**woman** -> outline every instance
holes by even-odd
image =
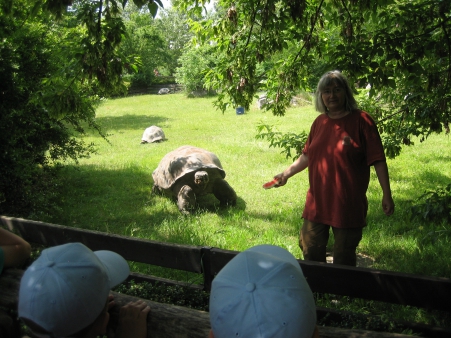
[[[326,262],[326,248],[329,236],[329,229],[332,228],[334,236],[333,262],[337,264],[356,266],[356,249],[362,237],[362,230],[366,225],[366,219],[368,204],[366,196],[370,175],[370,165],[374,167],[383,192],[382,207],[386,215],[391,215],[394,211],[394,204],[391,193],[388,170],[381,139],[374,121],[366,112],[359,110],[347,80],[340,71],[330,71],[323,75],[319,81],[315,95],[315,109],[321,113],[312,124],[309,136],[301,156],[283,172],[275,176],[279,186],[284,186],[289,178],[307,168],[309,172],[309,188],[303,213],[304,223],[301,229],[299,243],[305,259]]]

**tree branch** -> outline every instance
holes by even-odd
[[[377,121],[378,123],[383,122],[389,119],[398,114],[406,112],[406,109],[402,109],[394,113],[384,117],[384,118]]]
[[[247,47],[249,43],[252,33],[255,21],[255,16],[256,18],[257,11],[256,9],[257,7],[257,10],[260,6],[260,0],[259,2],[258,0],[256,8],[254,6],[253,11],[253,16],[251,22],[251,28],[250,26],[248,37],[245,45],[244,54],[246,53]]]
[[[445,87],[445,92],[446,92],[449,86],[449,82],[451,77],[451,41],[448,32],[446,28],[445,21],[443,20],[442,19],[441,24],[442,28],[445,34],[444,35],[447,42],[448,52],[448,72]]]
[[[342,4],[348,15],[349,24],[351,29],[351,38],[353,33],[352,19],[352,16],[348,9],[344,0],[341,0]],[[347,30],[346,31],[346,36],[349,38]],[[348,28],[347,26],[346,29]]]
[[[98,33],[100,37],[101,31],[101,21],[103,6],[103,0],[100,0],[99,7],[98,24]]]
[[[317,22],[320,12],[322,5],[324,2],[324,0],[321,0],[321,2],[318,6],[316,11],[314,20],[311,23],[310,31],[307,37],[307,39],[304,43],[299,51],[296,55],[294,59],[293,58],[293,63],[299,58],[303,50],[307,43],[309,43],[313,34],[314,28]]]

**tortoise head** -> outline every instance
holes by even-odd
[[[194,182],[201,190],[205,189],[209,181],[209,177],[207,172],[205,171],[198,171],[197,173],[196,171],[194,178]]]

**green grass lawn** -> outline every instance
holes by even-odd
[[[277,130],[284,132],[307,132],[317,114],[311,105],[289,108],[285,117],[277,117],[253,107],[243,115],[237,115],[232,108],[224,114],[213,109],[214,98],[187,98],[182,94],[166,95],[144,95],[105,101],[97,110],[98,121],[108,135],[109,143],[95,134],[85,135],[85,141],[97,144],[98,153],[87,159],[82,159],[78,166],[67,162],[57,183],[57,192],[52,210],[28,215],[31,219],[87,229],[173,243],[213,247],[241,251],[253,245],[268,243],[283,246],[297,257],[302,258],[298,243],[298,235],[308,182],[307,171],[295,175],[284,188],[264,190],[262,185],[293,162],[280,153],[281,149],[270,148],[266,141],[256,139],[256,125],[263,123],[275,126]],[[420,248],[417,243],[432,231],[449,228],[449,224],[429,224],[418,220],[410,221],[410,206],[425,190],[449,183],[451,176],[451,141],[449,136],[433,135],[425,142],[404,148],[400,156],[388,161],[392,190],[396,206],[395,214],[390,217],[385,216],[380,206],[382,193],[373,169],[368,194],[369,204],[368,225],[358,249],[358,253],[371,257],[374,268],[433,276],[451,277],[451,252],[450,239],[445,235],[428,242]],[[212,151],[219,157],[227,174],[226,179],[238,194],[237,207],[220,209],[214,197],[204,197],[199,200],[201,208],[188,217],[180,215],[175,203],[166,198],[151,195],[152,173],[164,155],[182,145],[193,145]],[[162,143],[140,144],[143,131],[152,124],[163,128],[168,140]],[[189,274],[185,276],[136,264],[133,269],[190,281],[197,277]],[[424,312],[414,310],[413,320],[424,320]]]
[[[284,188],[265,190],[261,186],[293,162],[280,153],[280,149],[270,148],[266,140],[256,140],[256,126],[261,123],[273,125],[281,132],[306,132],[317,115],[312,106],[290,108],[285,117],[277,117],[253,107],[243,115],[236,115],[232,108],[223,115],[212,107],[213,98],[188,99],[182,94],[165,95],[145,95],[105,101],[97,110],[98,121],[108,135],[109,143],[95,134],[85,136],[85,141],[96,143],[99,153],[81,161],[78,166],[68,163],[62,174],[56,208],[53,212],[31,215],[33,219],[82,228],[181,244],[204,245],[240,251],[257,244],[270,243],[285,247],[297,257],[302,258],[298,243],[298,234],[308,184],[307,171],[295,175]],[[446,237],[420,251],[416,241],[432,230],[446,226],[428,224],[418,221],[410,221],[411,202],[425,191],[449,183],[451,176],[451,141],[447,135],[433,135],[425,142],[406,147],[397,159],[388,160],[392,189],[396,205],[395,215],[388,217],[381,210],[381,190],[373,169],[368,193],[369,205],[368,224],[358,251],[375,259],[374,268],[446,277],[451,277],[448,243]],[[182,145],[192,145],[207,149],[217,154],[227,174],[226,179],[238,194],[237,207],[217,210],[218,204],[213,196],[200,198],[201,208],[190,217],[183,217],[173,202],[167,198],[151,195],[152,173],[164,155]],[[168,140],[162,143],[140,144],[142,134],[145,128],[152,125],[161,126]]]

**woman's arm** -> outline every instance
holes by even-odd
[[[298,173],[302,171],[308,167],[308,156],[304,154],[302,154],[297,160],[281,173],[273,177],[279,181],[278,185],[276,187],[285,185],[288,179]]]
[[[386,161],[378,161],[373,164],[382,190],[383,191],[382,206],[384,213],[388,216],[394,213],[394,203],[391,192],[390,185],[388,169]]]

